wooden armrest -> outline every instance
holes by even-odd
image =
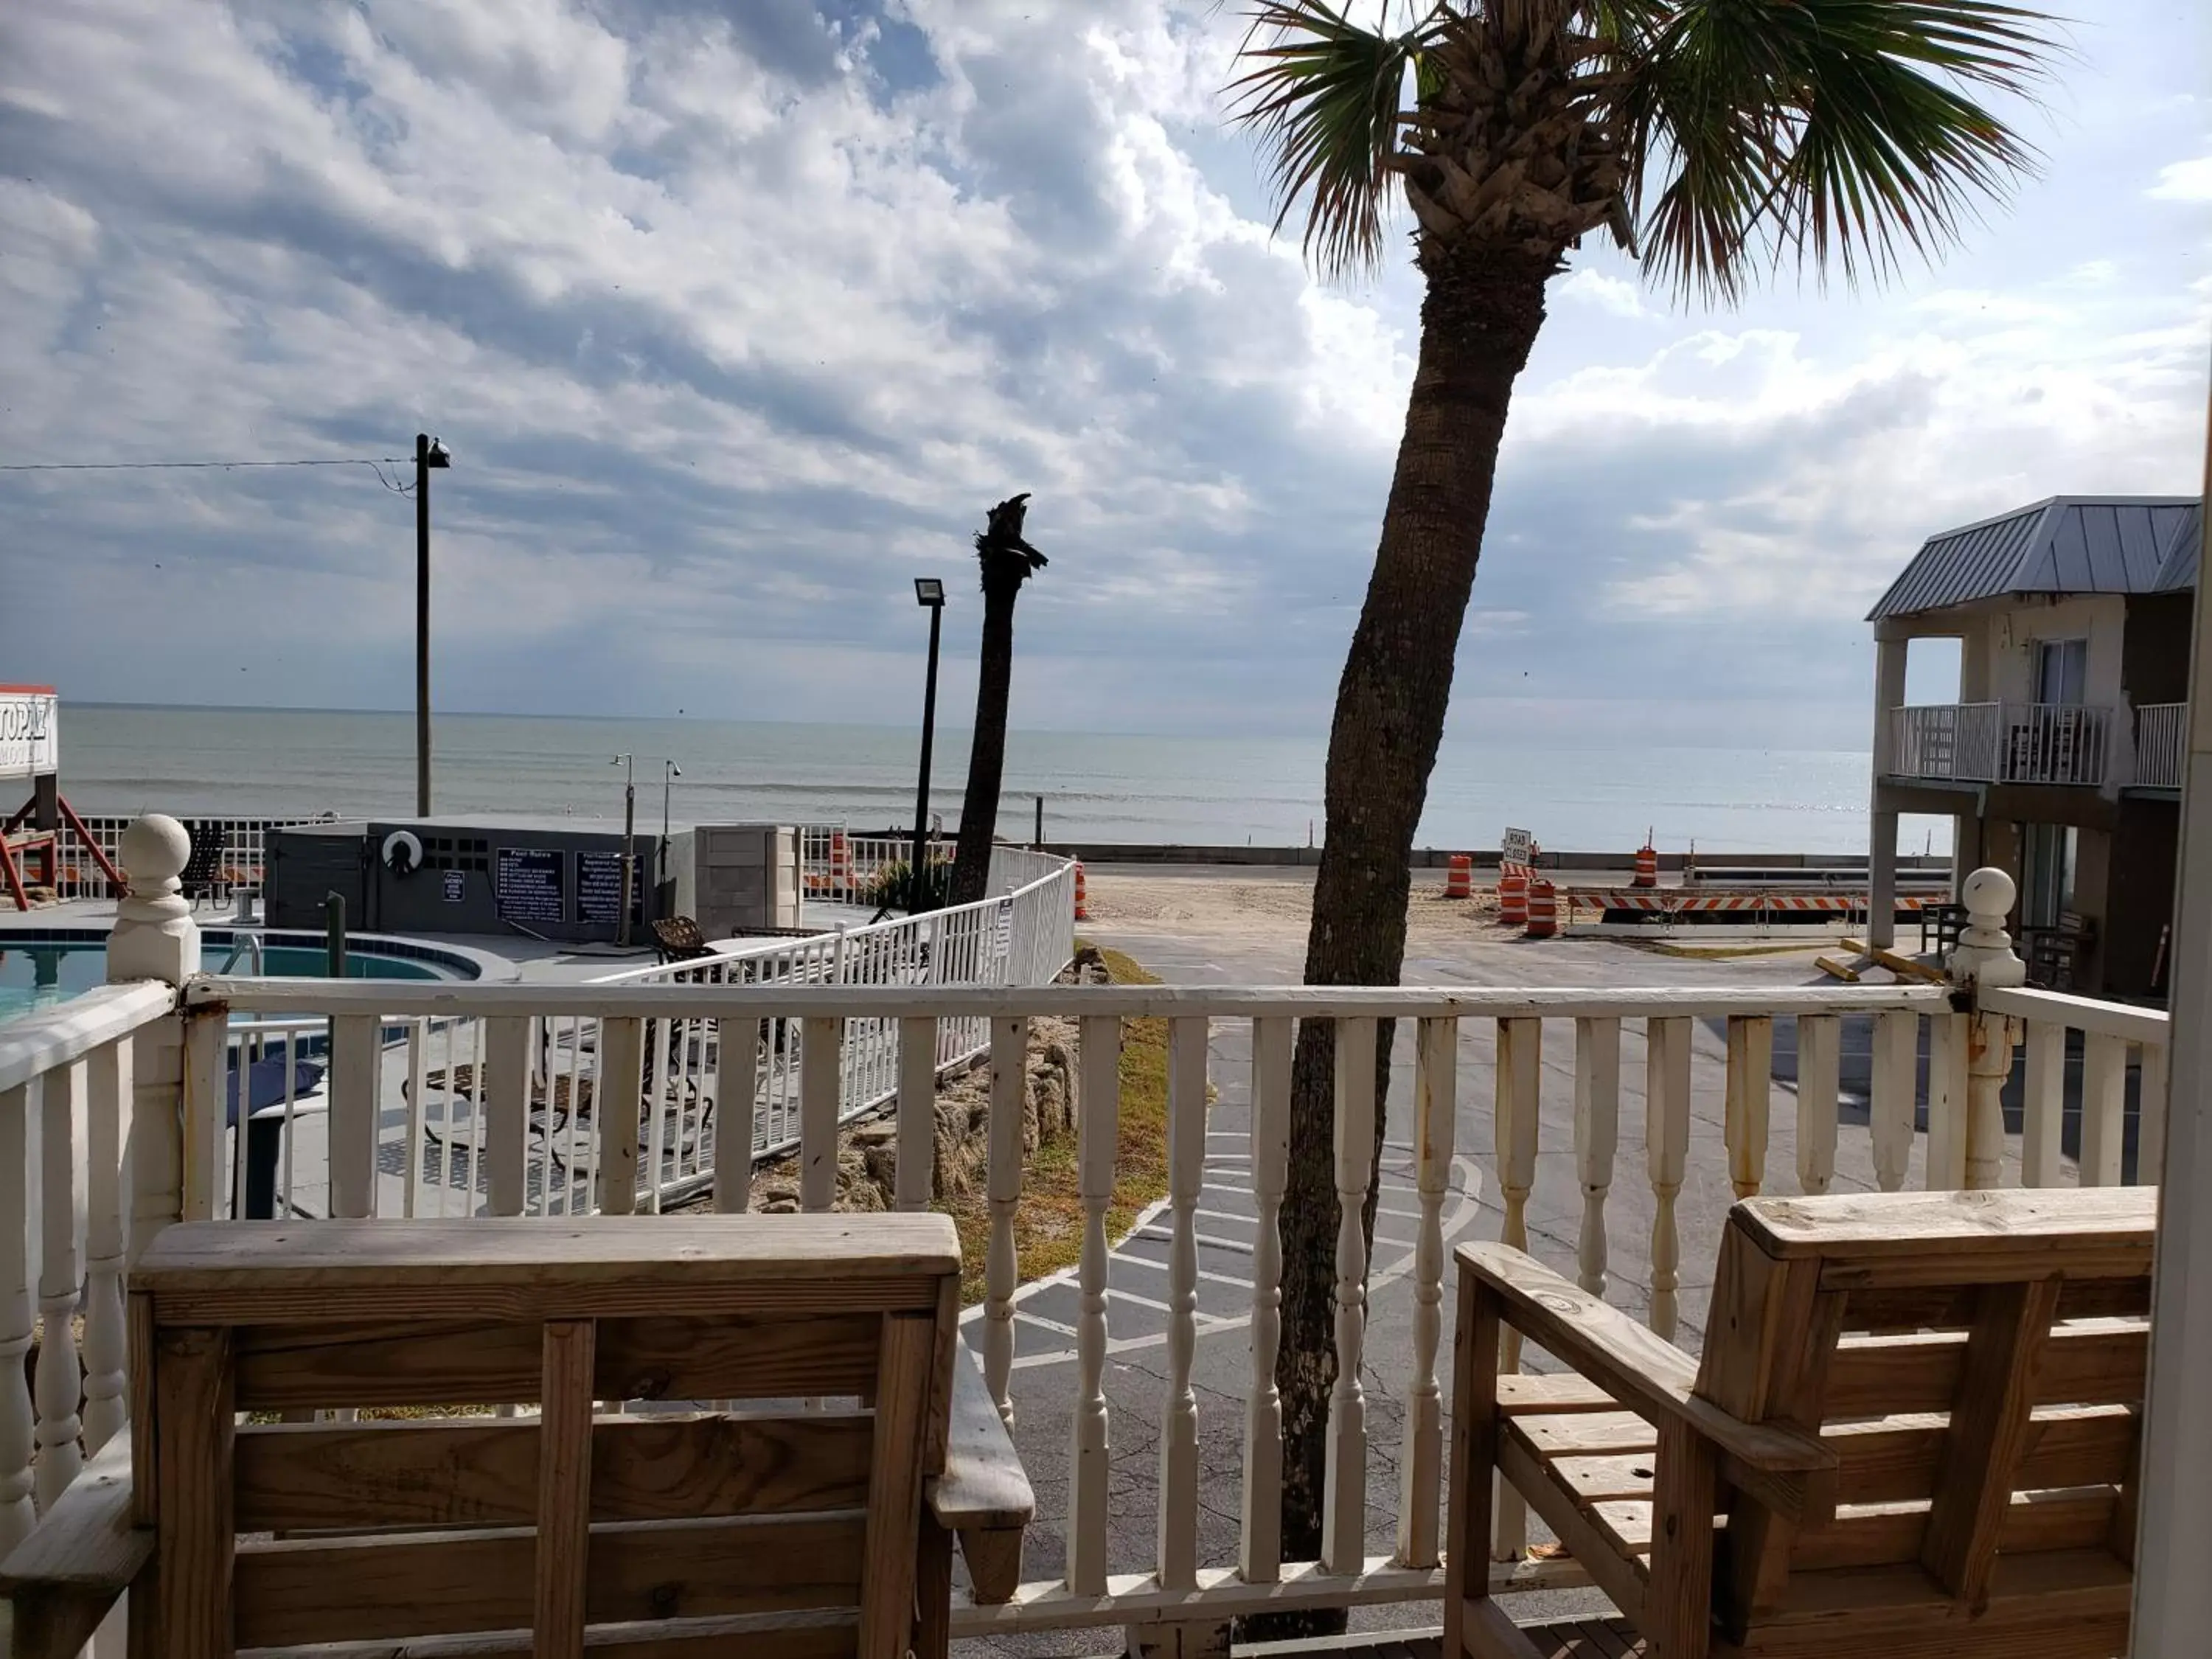
[[[1456,1252],[1462,1273],[1473,1273],[1501,1302],[1504,1322],[1576,1369],[1627,1408],[1653,1419],[1670,1418],[1691,1427],[1723,1455],[1724,1477],[1788,1514],[1820,1513],[1831,1507],[1837,1455],[1815,1435],[1778,1425],[1746,1423],[1693,1394],[1698,1364],[1680,1349],[1520,1251],[1498,1243],[1462,1243]]]
[[[963,1343],[956,1355],[945,1472],[926,1484],[927,1501],[938,1524],[950,1531],[1026,1527],[1035,1515],[1034,1493],[974,1356]]]
[[[149,1564],[155,1552],[155,1533],[131,1525],[131,1436],[126,1427],[117,1431],[33,1529],[0,1564],[0,1593],[13,1601],[13,1652],[25,1659],[68,1659],[84,1648],[114,1604]]]

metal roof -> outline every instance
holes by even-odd
[[[1930,538],[1869,614],[1869,620],[1943,610],[2008,594],[2136,593],[2192,586],[2195,580],[2197,542],[2201,538],[2202,500],[2191,497],[2057,496]]]

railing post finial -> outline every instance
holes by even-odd
[[[2011,1069],[2013,1049],[2020,1036],[2019,1022],[1978,1008],[1968,1023],[1966,1185],[1970,1189],[1992,1189],[2001,1185],[2005,1139],[2001,1091]],[[2013,949],[2004,923],[2018,890],[2012,878],[2001,869],[1984,866],[1968,874],[1960,892],[1970,918],[1945,966],[1954,981],[1972,992],[2021,986],[2026,981],[2026,966]]]
[[[151,813],[136,820],[125,830],[118,845],[118,860],[128,884],[129,894],[119,902],[107,949],[107,977],[111,982],[154,979],[178,986],[199,969],[199,934],[178,878],[189,860],[191,842],[183,825],[171,817]]]

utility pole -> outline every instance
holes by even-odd
[[[930,629],[917,795],[909,884],[909,915],[917,915],[931,907],[927,896],[929,794],[942,612],[945,601],[944,583],[937,579],[915,579],[916,601],[930,612]]]
[[[430,626],[429,471],[450,467],[450,455],[443,443],[420,432],[416,438],[416,695],[417,815],[427,817],[432,811],[429,629]]]
[[[625,768],[625,804],[624,825],[621,854],[621,891],[617,925],[617,946],[626,946],[629,944],[631,911],[635,885],[634,836],[635,808],[634,756],[627,753],[616,757],[611,763]]]

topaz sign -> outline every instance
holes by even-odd
[[[58,696],[51,686],[0,685],[0,781],[53,775],[58,771]]]

